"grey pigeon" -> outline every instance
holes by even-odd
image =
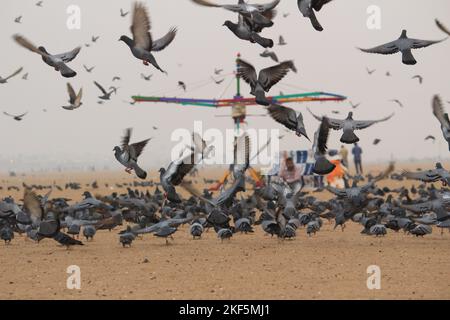
[[[248,41],[252,43],[257,43],[265,48],[269,48],[273,47],[273,40],[260,36],[257,32],[253,31],[251,27],[240,13],[238,16],[238,23],[234,23],[228,20],[224,22],[223,26],[225,26],[231,31],[235,34],[235,36],[242,40]]]
[[[6,112],[4,112],[3,111],[4,115],[11,117],[15,120],[18,121],[22,121],[24,117],[28,114],[28,112],[18,115],[13,115]]]
[[[226,228],[222,228],[217,231],[217,236],[222,242],[224,241],[222,240],[229,239],[233,236],[233,232],[230,229]]]
[[[134,57],[143,61],[144,65],[152,64],[156,68],[164,73],[167,73],[161,69],[152,53],[153,52],[161,51],[171,44],[175,37],[177,32],[177,28],[171,28],[169,32],[165,36],[160,39],[153,41],[150,31],[151,27],[149,16],[146,7],[141,2],[136,2],[134,6],[133,13],[131,31],[134,39],[129,38],[128,36],[122,35],[119,40],[125,42],[130,49]]]
[[[442,164],[438,162],[435,165],[435,169],[431,170],[414,172],[404,171],[402,175],[408,179],[419,180],[427,183],[431,183],[441,181],[446,185],[450,185],[450,172],[443,168]]]
[[[95,66],[89,68],[85,65],[83,65],[83,66],[86,71],[86,72],[91,73],[95,68]]]
[[[394,100],[390,100],[390,101],[395,103],[401,107],[403,108],[405,106],[403,104],[400,100],[396,99],[392,99]]]
[[[358,142],[359,138],[355,135],[354,130],[361,130],[369,127],[377,123],[383,122],[389,120],[394,114],[382,119],[378,120],[353,120],[353,113],[349,111],[347,118],[342,120],[328,118],[330,127],[335,130],[343,130],[343,134],[340,139],[341,142],[348,144],[352,144]],[[310,109],[308,109],[309,111],[317,120],[322,121],[323,117],[320,117],[312,113]]]
[[[270,101],[266,98],[265,93],[269,91],[271,88],[273,86],[283,79],[289,71],[294,69],[294,65],[292,61],[286,61],[274,66],[260,70],[259,75],[257,75],[255,68],[249,63],[241,59],[238,59],[238,76],[242,78],[246,82],[250,85],[251,89],[250,93],[256,97],[256,103],[267,106],[270,105]]]
[[[273,25],[273,21],[264,15],[266,13],[273,10],[280,2],[280,0],[275,0],[272,2],[265,4],[249,4],[242,0],[239,0],[238,5],[221,5],[215,4],[205,0],[191,0],[195,3],[203,6],[214,7],[219,7],[232,12],[238,13],[254,22],[256,24],[262,27],[269,27]]]
[[[423,83],[423,77],[419,75],[416,75],[411,78],[413,79],[418,79],[420,85],[421,84]]]
[[[259,55],[262,57],[268,57],[272,59],[273,61],[278,62],[279,62],[279,60],[275,52],[271,51],[270,51],[266,49],[266,50]]]
[[[433,98],[432,105],[433,113],[439,122],[441,127],[441,131],[445,140],[447,141],[450,151],[450,122],[449,118],[448,113],[445,112],[444,109],[442,102],[439,96],[435,95]]]
[[[22,17],[23,16],[20,16],[16,17],[14,21],[16,22],[14,23],[21,23]]]
[[[130,140],[132,132],[131,128],[126,129],[124,137],[122,139],[122,143],[121,147],[115,146],[113,150],[115,153],[115,157],[120,163],[126,167],[126,172],[131,173],[131,170],[134,170],[137,176],[141,179],[146,179],[147,174],[144,170],[140,168],[137,162],[139,157],[142,153],[144,149],[147,144],[151,139],[147,139],[137,143],[130,144]]]
[[[111,95],[114,93],[116,93],[116,90],[114,88],[108,92],[104,89],[105,88],[98,83],[99,82],[94,81],[94,83],[97,87],[102,93],[103,95],[98,97],[99,99],[106,100],[110,100]]]
[[[283,46],[287,45],[286,41],[285,41],[283,36],[280,35],[279,38],[278,46],[279,44],[279,46]]]
[[[335,169],[335,165],[329,161],[326,157],[328,136],[329,136],[329,122],[327,117],[323,117],[323,118],[318,130],[314,133],[314,142],[312,150],[313,150],[314,154],[315,161],[313,169],[313,173],[320,175],[325,175],[331,173]]]
[[[69,52],[64,53],[55,55],[52,55],[42,46],[38,48],[25,38],[20,35],[14,35],[14,39],[17,43],[25,48],[42,56],[42,60],[48,65],[55,68],[54,69],[60,72],[62,76],[68,78],[76,76],[77,73],[68,67],[66,63],[67,63],[75,59],[79,53],[82,47],[78,47]]]
[[[150,81],[153,75],[152,74],[148,75],[148,76],[142,73],[141,74],[141,78],[147,81]]]
[[[314,29],[318,31],[323,31],[323,28],[317,19],[316,14],[315,16],[315,11],[320,11],[324,5],[332,1],[330,0],[297,0],[297,3],[299,10],[305,18],[309,18]]]
[[[22,72],[23,68],[21,67],[9,76],[5,78],[2,78],[0,75],[0,84],[4,84],[7,83],[8,80],[17,75],[21,72]]]
[[[368,53],[382,54],[385,55],[394,54],[400,52],[402,53],[402,60],[403,64],[410,65],[415,65],[417,62],[412,54],[412,49],[417,49],[427,47],[434,44],[439,43],[447,39],[433,41],[413,39],[407,37],[407,31],[403,30],[400,37],[396,40],[373,48],[368,49],[364,49],[358,48],[362,51]]]
[[[82,104],[81,100],[82,98],[82,89],[81,87],[77,95],[70,83],[67,83],[67,88],[69,95],[69,101],[70,105],[69,106],[65,106],[61,107],[64,108],[66,110],[73,110],[79,108]]]
[[[125,17],[130,13],[128,12],[124,12],[124,11],[121,7],[120,12],[121,17]]]
[[[297,116],[295,111],[291,108],[276,104],[272,104],[268,107],[268,111],[271,117],[276,121],[280,123],[290,130],[295,131],[296,135],[299,136],[303,135],[305,137],[309,140],[309,138],[306,132],[305,126],[303,121],[303,117],[300,111]]]
[[[38,1],[35,5],[39,7],[42,7],[43,1]]]

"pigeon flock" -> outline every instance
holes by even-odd
[[[361,224],[361,233],[368,236],[382,236],[401,231],[414,236],[425,236],[431,233],[434,227],[450,230],[450,173],[438,162],[433,170],[396,173],[393,162],[380,175],[353,176],[346,174],[343,188],[327,186],[309,192],[302,190],[301,184],[291,185],[277,177],[266,176],[257,181],[251,174],[250,137],[244,131],[234,142],[234,161],[230,166],[230,176],[214,195],[214,188],[199,190],[196,185],[196,166],[214,153],[214,146],[209,144],[197,133],[193,133],[191,144],[182,151],[178,158],[159,170],[159,180],[147,180],[148,173],[140,164],[139,159],[151,138],[132,143],[132,128],[125,131],[119,146],[113,147],[114,157],[127,173],[134,172],[140,180],[131,185],[122,185],[128,192],[105,195],[93,195],[88,191],[83,192],[83,201],[72,203],[69,198],[51,198],[53,188],[64,190],[59,186],[23,186],[23,199],[4,198],[0,203],[0,239],[9,245],[17,234],[24,235],[37,243],[45,239],[51,239],[65,247],[81,246],[94,240],[100,230],[119,230],[117,238],[122,247],[129,247],[146,234],[152,234],[169,244],[184,224],[194,240],[201,239],[204,232],[214,230],[221,241],[230,240],[234,235],[252,233],[259,228],[265,233],[278,239],[294,239],[301,230],[312,238],[327,220],[343,231],[348,222]],[[250,86],[250,93],[276,123],[311,142],[315,161],[313,172],[317,175],[327,175],[337,167],[328,158],[327,144],[331,129],[342,131],[340,141],[346,145],[360,141],[355,132],[389,120],[394,114],[379,120],[355,120],[352,111],[342,120],[310,113],[320,122],[311,140],[307,132],[302,114],[291,108],[274,103],[265,95],[291,71],[298,72],[293,60],[279,61],[275,52],[270,50],[275,44],[273,40],[262,35],[265,28],[272,28],[279,0],[264,4],[251,4],[241,0],[236,4],[219,4],[206,0],[190,0],[201,7],[224,9],[237,16],[237,23],[229,20],[222,23],[238,38],[264,48],[260,56],[271,60],[276,64],[257,71],[251,63],[239,58],[237,75]],[[130,36],[121,34],[119,41],[124,42],[131,50],[130,59],[137,59],[163,73],[168,74],[157,62],[157,56],[176,40],[178,29],[172,26],[163,37],[155,40],[152,35],[149,11],[144,3],[136,1],[130,11],[119,11],[122,18],[131,17]],[[51,67],[65,78],[77,77],[77,72],[68,65],[81,53],[81,46],[60,54],[49,53],[42,45],[38,47],[22,35],[16,34],[12,37],[17,44],[39,55],[45,64]],[[409,38],[405,29],[397,40],[369,49],[359,49],[365,53],[388,54],[402,53],[403,64],[414,66],[417,62],[411,51],[437,44],[447,39],[432,41]],[[312,27],[319,32],[324,30],[316,15],[332,0],[298,0],[299,15],[310,20]],[[432,99],[432,111],[450,148],[450,120],[438,95]],[[69,101],[63,109],[72,111],[82,107],[83,88],[77,91],[67,82]],[[410,188],[402,187],[395,189],[378,186],[383,179],[404,180],[415,179],[419,184]],[[99,100],[109,100],[119,88],[112,86],[107,89],[95,80],[94,84],[100,92]],[[8,76],[0,79],[0,85],[5,84],[23,71],[19,69]],[[80,190],[83,186],[75,182],[66,185],[66,189]],[[27,113],[16,115],[3,113],[17,121],[23,120]],[[322,192],[331,197],[327,200],[321,200],[313,194]],[[436,19],[436,24],[443,33],[450,34],[444,25]],[[149,82],[154,75],[142,72],[140,77]],[[288,43],[280,35],[277,45],[283,46]],[[177,85],[186,92],[187,84],[180,80]],[[96,66],[84,66],[85,71],[91,74]],[[219,77],[224,70],[215,69],[214,76]],[[417,75],[413,77],[422,85],[423,77]],[[37,193],[43,189],[49,189],[45,196]],[[99,36],[92,36],[92,43],[98,42]],[[44,1],[39,1],[36,5],[42,8]],[[366,68],[369,75],[377,71]],[[115,76],[112,82],[121,80],[120,76]],[[375,139],[372,144],[379,144],[381,139]],[[22,23],[21,15],[14,22]],[[391,100],[402,107],[400,100]],[[91,186],[95,190],[98,186],[95,181]],[[361,104],[351,104],[353,110]],[[437,140],[433,135],[426,140]],[[218,182],[204,180],[205,184]],[[212,77],[217,84],[223,82]],[[136,187],[148,188],[144,192]]]

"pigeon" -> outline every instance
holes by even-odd
[[[435,22],[439,29],[445,33],[450,36],[450,30],[445,27],[438,19],[435,19]]]
[[[375,140],[374,138],[373,145],[377,145],[382,141],[380,139],[376,138]]]
[[[92,36],[91,39],[92,42],[94,43],[98,42],[96,41],[101,37],[97,36]]]
[[[225,79],[217,80],[212,77],[210,78],[218,85],[222,84]]]
[[[249,19],[253,22],[259,26],[264,27],[272,27],[273,23],[270,18],[266,17],[265,13],[273,10],[280,2],[280,0],[274,0],[273,2],[265,4],[250,4],[246,3],[242,0],[239,0],[239,3],[236,5],[220,5],[212,3],[206,0],[191,0],[195,3],[199,5],[211,7],[219,7],[232,12],[238,13],[243,16]]]
[[[130,13],[128,12],[124,12],[122,8],[121,7],[120,12],[121,17],[125,17]]]
[[[291,14],[287,12],[288,13],[283,13],[282,17],[283,15],[283,18],[286,18]]]
[[[428,140],[432,140],[434,143],[436,139],[433,135],[429,135],[423,140],[427,141]]]
[[[12,78],[22,72],[23,68],[22,67],[20,68],[10,75],[8,77],[4,78],[3,79],[0,75],[0,84],[4,84],[8,82],[8,80]]]
[[[283,46],[287,45],[287,44],[284,39],[284,37],[280,35],[279,38],[278,46],[279,44],[279,46]]]
[[[182,81],[178,81],[178,86],[185,91],[186,91],[186,84]]]
[[[42,7],[43,1],[38,1],[35,5],[39,7]]]
[[[141,74],[141,78],[147,81],[150,81],[153,75],[152,74],[148,75],[148,76],[142,73]]]
[[[140,60],[142,60],[144,65],[152,64],[157,69],[164,73],[166,73],[158,64],[152,53],[153,52],[161,51],[171,44],[177,33],[177,28],[171,28],[169,32],[165,36],[160,39],[153,41],[150,31],[151,27],[149,16],[146,7],[141,2],[136,2],[134,6],[133,13],[131,31],[133,36],[133,40],[126,35],[122,35],[119,40],[125,42],[130,49],[134,57]]]
[[[75,59],[79,53],[82,47],[78,47],[69,52],[67,52],[62,54],[52,55],[46,51],[46,49],[42,46],[38,48],[25,38],[20,35],[14,35],[14,39],[17,43],[25,48],[42,56],[42,60],[48,65],[55,68],[54,69],[60,72],[62,76],[68,78],[74,77],[78,74],[65,64]]]
[[[262,37],[256,32],[252,30],[252,26],[248,24],[248,23],[240,13],[238,16],[238,23],[234,23],[228,20],[224,22],[223,26],[225,26],[231,31],[235,34],[235,36],[242,40],[249,41],[252,43],[257,43],[261,46],[265,48],[269,48],[273,47],[273,40],[266,38]]]
[[[442,164],[438,162],[435,165],[435,169],[431,170],[414,172],[404,171],[402,175],[408,179],[419,180],[427,183],[431,183],[435,182],[440,181],[445,185],[450,185],[450,173],[443,168]]]
[[[112,78],[112,82],[117,81],[121,81],[121,78],[119,76],[115,76]]]
[[[77,95],[70,83],[67,83],[67,88],[69,95],[69,101],[70,105],[68,106],[63,106],[62,108],[66,110],[73,110],[79,108],[82,104],[81,100],[82,98],[82,89],[81,87]]]
[[[358,142],[359,138],[355,135],[354,130],[361,130],[369,127],[377,123],[383,122],[388,120],[393,117],[394,113],[385,118],[379,120],[359,121],[353,119],[353,112],[349,112],[347,118],[342,120],[333,119],[329,118],[329,124],[331,129],[338,130],[343,130],[343,134],[340,139],[341,143],[352,144]],[[322,121],[323,117],[320,117],[312,113],[310,109],[307,110],[318,120]]]
[[[390,100],[390,101],[395,103],[399,105],[399,106],[403,108],[404,106],[401,101],[400,101],[397,99],[392,99],[394,100]]]
[[[30,74],[26,73],[22,76],[23,81],[24,80],[28,80],[28,75]]]
[[[15,120],[18,121],[22,121],[25,116],[26,116],[28,112],[25,113],[20,115],[13,115],[6,112],[2,112],[4,113],[4,115],[11,117]]]
[[[447,39],[445,39],[434,41],[412,39],[407,37],[407,31],[403,30],[400,37],[396,40],[373,48],[368,49],[364,49],[358,48],[362,51],[367,53],[384,54],[382,55],[394,54],[400,52],[402,53],[402,60],[403,64],[410,65],[415,65],[417,62],[412,54],[411,50],[414,49],[424,48],[434,44],[439,43]]]
[[[214,71],[215,75],[220,75],[223,71],[223,69],[215,69]]]
[[[324,5],[332,1],[330,0],[297,0],[297,3],[299,10],[305,18],[309,18],[314,29],[318,31],[323,31],[323,28],[317,19],[317,18],[314,11],[320,11]]]
[[[270,51],[266,49],[266,50],[259,55],[262,57],[270,57],[273,61],[278,62],[279,62],[277,55],[274,53],[276,52]]]
[[[233,231],[227,228],[222,228],[217,231],[217,236],[223,243],[223,240],[228,239],[229,241],[233,235]]]
[[[377,70],[375,69],[372,70],[367,67],[366,66],[366,70],[369,75],[371,75]]]
[[[99,99],[106,100],[110,100],[111,95],[116,92],[115,88],[114,88],[108,92],[97,82],[95,80],[94,83],[99,89],[103,94],[103,95],[98,97]]]
[[[330,173],[337,167],[326,158],[327,146],[327,142],[329,135],[329,131],[330,127],[329,125],[329,121],[327,117],[323,117],[323,118],[318,130],[314,133],[314,143],[312,149],[314,153],[315,162],[313,169],[313,173],[320,175],[325,175]]]
[[[355,109],[360,106],[361,103],[357,103],[355,104],[351,101],[349,101],[352,108],[353,109]]]
[[[14,23],[19,23],[20,25],[22,18],[22,16],[17,16],[19,17],[16,17],[14,21],[16,22]]]
[[[420,85],[421,84],[423,83],[423,77],[419,75],[416,75],[411,78],[413,79],[418,79]]]
[[[241,59],[237,59],[238,67],[238,76],[242,78],[246,82],[250,85],[251,89],[250,93],[256,97],[256,103],[263,105],[268,106],[270,105],[270,101],[266,98],[265,93],[269,91],[271,88],[285,77],[289,71],[293,69],[293,61],[286,61],[274,66],[267,68],[263,69],[259,72],[259,76],[257,76],[255,68],[249,63]]]
[[[439,96],[435,95],[433,98],[432,105],[433,113],[439,122],[441,126],[441,130],[444,138],[447,142],[449,146],[449,152],[450,150],[450,121],[448,115],[449,114],[444,111],[444,108],[441,100]]]
[[[303,117],[300,111],[297,116],[295,111],[291,108],[276,104],[272,104],[268,107],[268,111],[270,115],[274,120],[283,125],[287,128],[294,131],[298,137],[303,136],[310,140],[306,132],[305,126],[303,121]]]
[[[95,69],[95,66],[89,68],[85,65],[83,65],[83,66],[86,71],[86,72],[90,73],[94,70],[92,69]]]
[[[129,144],[132,132],[131,128],[126,129],[124,137],[122,139],[122,143],[121,147],[115,146],[113,150],[115,154],[115,158],[123,165],[126,167],[125,171],[130,174],[133,169],[137,176],[141,179],[146,179],[147,174],[144,170],[140,168],[137,162],[139,157],[142,153],[144,149],[147,144],[151,139],[147,139],[137,143]]]

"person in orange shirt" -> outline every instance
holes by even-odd
[[[329,161],[335,165],[335,169],[329,174],[326,177],[328,185],[335,187],[344,187],[344,183],[343,179],[347,171],[347,169],[342,165],[341,161],[342,160],[337,158]]]

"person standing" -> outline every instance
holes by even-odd
[[[342,146],[341,144],[341,150],[340,148],[339,154],[342,160],[342,165],[346,167],[347,168],[349,167],[348,158],[348,151],[343,144]]]
[[[360,148],[356,142],[353,147],[352,152],[354,160],[355,168],[356,168],[356,172],[358,175],[362,175],[363,173],[362,162],[362,158],[361,156],[363,152],[364,151]]]

